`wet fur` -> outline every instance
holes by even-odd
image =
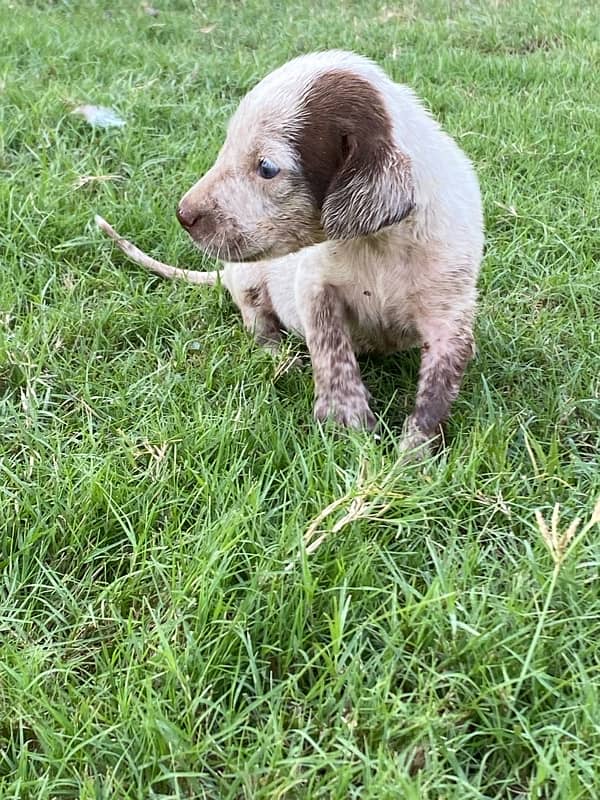
[[[345,426],[373,426],[375,422],[356,359],[357,352],[392,352],[419,345],[422,357],[415,410],[406,423],[403,446],[410,451],[437,437],[458,392],[463,373],[474,351],[472,329],[476,298],[476,282],[483,249],[483,226],[479,186],[469,160],[428,114],[410,90],[391,81],[375,64],[354,54],[333,51],[299,57],[269,75],[245,97],[230,124],[227,138],[214,166],[181,199],[177,216],[200,248],[226,261],[220,277],[241,310],[245,325],[263,342],[273,347],[284,330],[294,330],[305,336],[313,364],[315,385],[315,414],[320,420],[330,416]],[[266,156],[282,167],[278,179],[266,181],[257,176],[256,163]]]

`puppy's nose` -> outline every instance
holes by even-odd
[[[200,217],[201,213],[198,209],[183,205],[178,205],[176,212],[177,219],[184,228],[189,229],[193,227]]]

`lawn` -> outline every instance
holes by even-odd
[[[600,797],[600,551],[593,509],[600,492],[600,226],[600,42],[596,1],[441,2],[437,0],[314,2],[153,0],[154,17],[136,0],[0,0],[0,409],[0,796],[2,800],[195,798],[464,800],[494,798],[575,800]],[[414,398],[418,357],[413,353],[362,362],[382,423],[381,439],[313,423],[311,370],[289,368],[302,343],[291,339],[277,358],[255,348],[225,290],[164,282],[131,265],[92,225],[99,212],[148,252],[168,262],[209,268],[174,219],[178,197],[216,158],[228,116],[257,79],[295,54],[334,46],[357,50],[379,61],[394,78],[412,86],[476,163],[485,200],[487,239],[477,331],[478,348],[449,426],[444,454],[420,466],[403,466],[397,457],[398,432]],[[80,102],[113,106],[127,122],[122,129],[96,130],[70,111]],[[543,535],[549,520],[560,503],[559,536]],[[582,522],[569,542],[557,541],[578,516]]]

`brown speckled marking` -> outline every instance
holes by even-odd
[[[414,411],[407,421],[402,446],[406,450],[418,447],[428,441],[438,439],[442,431],[442,425],[448,417],[452,403],[456,399],[465,370],[474,353],[474,341],[470,329],[464,327],[446,338],[423,342],[421,350],[421,362],[417,395]]]
[[[244,302],[241,308],[245,326],[254,333],[258,343],[274,350],[282,337],[283,327],[281,321],[275,312],[272,303],[266,284],[262,283],[245,290],[243,298]]]
[[[330,418],[347,427],[359,428],[364,427],[371,428],[375,427],[375,420],[368,403],[369,394],[361,379],[359,368],[346,325],[343,306],[333,286],[324,286],[315,294],[310,312],[306,338],[312,361],[315,386],[315,398],[314,415],[319,420]]]
[[[245,290],[244,299],[247,304],[253,308],[259,308],[262,302],[263,297],[265,290],[264,285],[256,285],[258,286],[253,286]]]

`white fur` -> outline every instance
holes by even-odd
[[[481,200],[478,183],[470,161],[419,102],[410,88],[392,82],[380,68],[358,55],[334,51],[300,56],[273,72],[245,96],[230,125],[228,139],[214,170],[232,167],[240,150],[239,143],[263,139],[266,120],[289,130],[302,118],[302,101],[316,74],[332,69],[345,68],[373,83],[385,100],[386,109],[392,120],[397,148],[410,159],[414,188],[415,209],[408,219],[370,236],[341,242],[327,241],[273,260],[239,264],[226,262],[221,278],[240,307],[244,305],[243,291],[266,279],[275,310],[285,326],[304,334],[302,313],[303,299],[312,286],[327,283],[337,287],[359,320],[355,335],[357,351],[396,349],[391,342],[385,347],[382,331],[390,320],[404,319],[407,337],[397,339],[397,348],[422,342],[432,322],[472,315],[476,297],[475,285],[484,243]],[[244,209],[224,189],[219,193],[231,213],[244,216]],[[292,158],[278,143],[276,148],[278,161]],[[204,190],[204,178],[191,191]]]
[[[478,183],[469,159],[424,108],[409,88],[395,83],[373,62],[352,53],[330,51],[298,57],[271,73],[244,97],[229,126],[226,140],[213,168],[182,197],[178,214],[201,248],[218,256],[245,258],[245,263],[225,262],[221,277],[250,328],[258,325],[257,289],[266,290],[267,305],[284,327],[306,335],[315,323],[314,309],[324,291],[332,293],[340,307],[349,310],[344,324],[355,352],[389,352],[416,345],[424,347],[417,407],[408,425],[410,445],[419,444],[418,424],[439,402],[431,397],[446,390],[448,405],[456,395],[472,340],[471,332],[476,300],[476,283],[484,245],[482,207]],[[354,182],[349,197],[336,198],[335,214],[347,216],[342,238],[328,240],[324,220],[327,197],[320,212],[307,186],[294,176],[301,164],[289,135],[301,129],[307,118],[310,93],[320,75],[344,73],[346,92],[354,75],[358,86],[367,83],[382,103],[391,127],[392,144],[385,151],[385,168]],[[389,219],[388,209],[407,204],[401,168],[409,166],[411,186],[410,211],[397,223],[378,229],[377,220]],[[270,158],[283,169],[278,180],[259,179],[256,166],[260,158]],[[365,399],[362,407],[342,410],[336,417],[358,425],[370,415]],[[352,234],[352,219],[361,214],[363,225]],[[216,222],[204,227],[195,222],[213,214]],[[369,235],[359,235],[366,218]],[[343,392],[338,394],[334,402],[344,405]],[[201,283],[189,272],[183,277]],[[247,261],[259,254],[265,260]]]

